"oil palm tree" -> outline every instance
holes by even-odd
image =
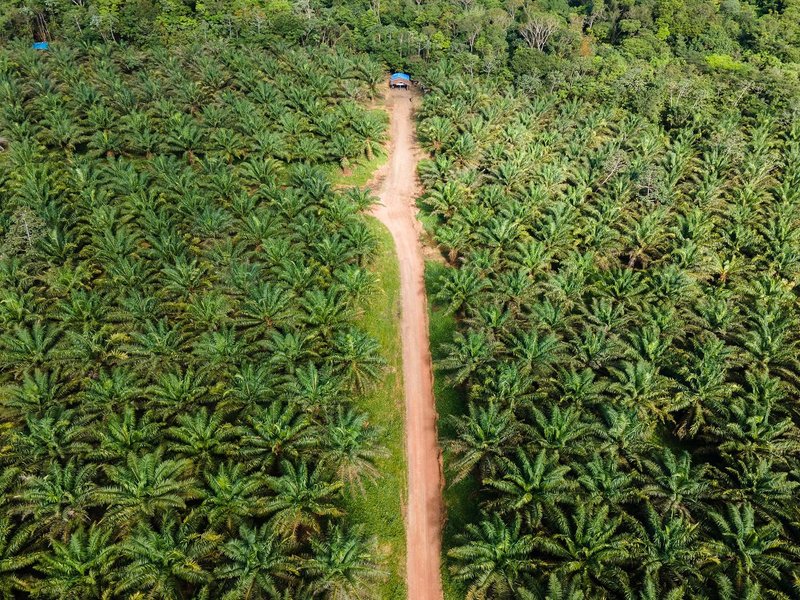
[[[191,461],[193,473],[198,474],[206,471],[213,466],[217,464],[220,459],[230,452],[229,448],[233,439],[237,437],[237,429],[225,421],[225,416],[223,412],[218,410],[210,414],[205,407],[201,407],[197,412],[178,415],[175,426],[167,430],[166,434],[170,440],[167,444],[168,450],[178,456]]]
[[[708,429],[709,434],[720,440],[719,451],[725,457],[735,457],[747,462],[753,462],[763,459],[770,459],[776,462],[784,463],[800,451],[800,433],[790,417],[781,418],[774,415],[772,407],[768,404],[751,403],[737,399],[729,403],[727,410],[727,419],[718,425],[713,422]]]
[[[269,283],[262,283],[248,290],[248,294],[241,306],[241,315],[238,321],[245,329],[248,337],[264,337],[276,331],[276,328],[281,326],[288,322],[292,314],[290,304],[292,297],[291,293],[279,286]]]
[[[144,406],[155,416],[161,417],[174,415],[198,404],[205,398],[209,389],[207,385],[208,379],[205,373],[190,368],[160,371],[165,366],[160,362],[158,373],[154,375],[153,384],[146,389],[148,400]]]
[[[636,473],[620,467],[618,461],[612,457],[605,457],[598,454],[583,465],[577,465],[576,469],[578,474],[577,480],[588,502],[599,505],[605,504],[615,509],[619,509],[620,505],[633,502],[640,496],[640,489],[635,485],[639,479]]]
[[[601,450],[609,453],[622,463],[639,468],[643,463],[648,451],[654,447],[654,428],[652,422],[645,421],[637,410],[618,410],[608,407],[602,408],[604,424],[606,428],[602,435]]]
[[[352,313],[342,301],[340,294],[335,290],[325,292],[315,290],[307,293],[301,301],[301,305],[304,311],[303,320],[306,325],[313,328],[322,339],[328,341],[333,339],[335,332],[351,318]]]
[[[452,419],[455,430],[454,438],[448,443],[448,450],[456,457],[451,467],[453,474],[453,484],[461,481],[477,469],[483,479],[495,477],[504,455],[516,446],[522,440],[522,427],[513,412],[507,409],[502,409],[495,403],[491,403],[485,408],[470,402],[468,419]]]
[[[373,160],[374,156],[382,151],[381,145],[385,135],[386,126],[383,120],[379,116],[374,113],[365,113],[351,123],[353,130],[359,138],[362,146],[364,155],[368,161]]]
[[[379,446],[380,432],[369,424],[369,416],[365,413],[361,413],[339,406],[334,415],[327,423],[325,434],[321,436],[324,441],[322,459],[336,473],[336,479],[357,487],[363,492],[363,481],[375,482],[381,475],[376,465],[377,460],[386,457],[387,452]]]
[[[586,600],[585,592],[577,585],[573,581],[569,581],[563,576],[552,573],[548,578],[546,584],[540,592],[536,595],[531,595],[531,597],[540,598],[543,600]]]
[[[11,519],[4,515],[0,519],[0,597],[4,600],[12,600],[18,597],[18,594],[30,590],[31,585],[25,572],[39,558],[37,553],[24,550],[30,534],[30,530],[23,528],[16,528]]]
[[[721,561],[714,576],[723,595],[741,593],[754,587],[763,587],[764,591],[780,592],[782,585],[797,559],[799,549],[788,540],[783,538],[781,526],[775,522],[757,523],[753,507],[748,504],[737,505],[729,504],[725,513],[710,511],[709,517],[721,536],[712,548]]]
[[[555,404],[548,406],[543,404],[541,408],[534,406],[529,407],[530,417],[529,426],[526,431],[532,445],[539,448],[551,449],[565,456],[580,456],[585,455],[601,436],[603,429],[587,414],[573,407],[561,408]]]
[[[342,515],[341,511],[334,503],[343,486],[342,482],[325,482],[324,471],[320,466],[310,471],[307,464],[302,462],[297,466],[288,461],[281,461],[281,475],[267,477],[266,484],[276,494],[266,502],[266,510],[271,514],[270,521],[275,532],[288,540],[295,542],[306,539],[309,535],[321,532],[321,519]]]
[[[448,311],[452,313],[463,314],[467,307],[484,292],[488,284],[484,278],[474,269],[447,270],[443,281],[436,295],[436,299],[447,302]]]
[[[624,361],[621,368],[612,368],[616,380],[609,387],[609,391],[616,396],[625,407],[632,408],[642,411],[647,414],[656,414],[660,420],[667,420],[671,413],[682,406],[676,404],[671,398],[669,381],[658,372],[658,368],[652,362],[639,360],[634,363]]]
[[[273,533],[267,523],[257,528],[253,528],[243,525],[239,528],[238,535],[227,540],[221,551],[226,560],[214,570],[214,576],[223,581],[224,592],[222,596],[225,600],[249,600],[259,598],[278,598],[280,594],[279,590],[298,576],[299,570],[296,558],[290,554],[287,544]]]
[[[377,379],[380,373],[380,369],[385,365],[385,361],[379,354],[377,341],[361,331],[354,328],[346,332],[340,332],[335,336],[333,350],[331,357],[334,368],[342,374],[343,379],[353,391],[362,392],[368,389],[369,385]]]
[[[38,417],[42,417],[51,405],[64,402],[68,394],[67,387],[58,370],[51,372],[38,369],[26,373],[18,384],[10,384],[5,387],[6,398],[5,403],[6,410],[17,418],[22,418],[28,414]]]
[[[0,364],[6,372],[20,378],[29,368],[43,365],[45,361],[49,359],[60,338],[60,331],[54,326],[38,320],[29,325],[25,326],[21,324],[15,327],[13,331],[8,331],[0,336]]]
[[[571,518],[564,516],[556,520],[557,532],[552,536],[538,536],[533,544],[549,558],[549,566],[557,573],[562,573],[574,581],[589,594],[606,594],[616,590],[625,590],[629,584],[625,566],[634,558],[635,545],[631,537],[621,530],[622,516],[610,516],[608,507],[602,506],[595,510],[579,504]]]
[[[511,336],[506,345],[517,359],[523,372],[535,376],[545,375],[552,369],[552,365],[562,357],[564,352],[563,345],[557,337],[551,333],[538,332],[533,330],[522,332],[517,332]]]
[[[66,409],[54,404],[40,419],[30,415],[24,420],[24,429],[15,433],[15,448],[24,462],[35,463],[43,463],[53,460],[66,460],[74,456],[81,456],[90,450],[85,440],[87,431],[85,427],[87,419],[80,417],[75,410]]]
[[[147,525],[140,524],[129,539],[120,547],[121,563],[124,567],[117,579],[116,592],[145,594],[171,600],[183,599],[187,585],[201,593],[211,578],[211,574],[202,562],[219,539],[216,535],[195,532],[188,523],[177,524],[166,515],[156,530]]]
[[[339,375],[333,372],[330,367],[323,366],[320,370],[312,361],[297,368],[292,375],[285,380],[285,394],[290,397],[300,405],[305,412],[318,413],[333,405],[337,402],[344,387],[344,383]]]
[[[523,450],[518,448],[515,454],[514,460],[504,459],[498,469],[500,476],[482,481],[484,485],[497,493],[497,497],[486,502],[486,508],[501,515],[512,514],[521,516],[527,529],[534,530],[539,527],[545,514],[553,510],[558,504],[570,504],[577,484],[566,477],[571,467],[559,465],[557,455],[548,455],[547,451],[541,450],[532,458]]]
[[[215,472],[205,472],[206,489],[201,492],[202,501],[198,511],[207,519],[212,528],[216,530],[225,530],[229,533],[235,532],[239,524],[249,517],[257,516],[263,514],[266,495],[264,490],[265,482],[261,476],[249,474],[239,465],[221,464]]]
[[[650,476],[650,482],[642,488],[643,493],[648,496],[653,504],[667,515],[682,514],[689,517],[693,510],[703,510],[705,501],[713,497],[709,481],[713,474],[712,466],[703,464],[693,465],[691,454],[684,452],[676,455],[672,450],[664,448],[654,460],[645,462],[645,467]]]
[[[700,588],[704,578],[702,572],[704,567],[713,562],[713,558],[707,547],[701,544],[699,538],[700,533],[698,524],[690,522],[682,515],[672,517],[662,516],[650,504],[645,504],[645,531],[638,535],[645,542],[642,551],[645,575],[661,582],[661,586],[670,588],[682,585],[688,588]]]
[[[442,344],[442,351],[447,354],[439,362],[439,367],[448,371],[454,371],[452,378],[453,382],[459,385],[468,381],[471,377],[480,372],[481,368],[490,363],[496,344],[483,333],[469,331],[466,336],[459,332],[455,334],[453,343]]]
[[[333,525],[322,539],[311,539],[311,556],[301,563],[302,571],[310,577],[309,589],[313,597],[328,600],[357,600],[375,595],[376,591],[375,585],[381,581],[385,575],[376,559],[377,545],[375,538],[368,538],[359,527],[346,528],[339,525]]]
[[[266,348],[271,352],[271,360],[272,364],[289,374],[293,374],[299,365],[315,357],[316,353],[312,345],[313,339],[310,335],[303,334],[302,332],[294,333],[295,332],[282,333],[275,331],[265,344]]]
[[[779,516],[785,519],[789,519],[791,499],[800,485],[782,466],[765,459],[755,461],[732,461],[726,466],[724,475],[720,478],[724,485],[723,496],[734,502],[744,500],[748,501],[760,516],[771,518]]]
[[[295,460],[301,456],[304,450],[317,444],[318,438],[312,420],[308,414],[301,411],[295,404],[276,399],[268,405],[256,407],[247,417],[247,425],[243,427],[241,432],[240,453],[250,466],[264,469],[268,469],[277,462],[286,459]]]
[[[468,585],[467,598],[477,600],[492,598],[509,598],[520,597],[526,590],[525,575],[533,573],[537,566],[531,555],[536,544],[532,535],[522,533],[521,520],[518,516],[508,525],[499,516],[495,515],[490,518],[486,516],[477,524],[468,524],[457,545],[448,551],[448,555],[457,562],[451,569],[456,580],[464,582]]]
[[[27,478],[16,494],[14,512],[21,515],[23,520],[33,519],[34,529],[52,538],[60,538],[65,541],[70,537],[73,530],[89,521],[92,496],[96,487],[95,483],[97,467],[93,465],[80,465],[76,458],[72,458],[64,465],[53,461],[44,475]]]
[[[679,427],[680,435],[696,436],[706,424],[711,416],[727,404],[736,389],[736,385],[727,381],[727,374],[733,351],[723,341],[713,336],[698,342],[685,367],[684,386],[679,393],[682,397],[680,404],[686,404],[686,415]]]
[[[112,531],[99,526],[93,525],[87,529],[82,526],[70,535],[69,540],[62,541],[52,540],[50,551],[42,554],[35,567],[41,575],[31,587],[36,596],[61,600],[78,597],[95,600],[104,600],[113,596],[113,583],[116,578],[116,566],[119,559],[120,549],[112,540]]]
[[[116,465],[106,465],[104,469],[110,485],[99,487],[93,494],[95,504],[106,507],[106,512],[103,518],[111,525],[128,529],[147,521],[170,510],[179,510],[185,508],[186,500],[198,497],[197,481],[185,475],[191,468],[191,462],[187,459],[172,460],[164,458],[161,450],[141,455],[129,454],[124,464]]]

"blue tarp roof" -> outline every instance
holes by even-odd
[[[33,49],[41,50],[45,50],[49,49],[49,43],[47,42],[35,42],[31,45]]]
[[[410,77],[408,74],[402,73],[395,73],[391,75],[391,80],[396,80],[400,79],[408,81],[410,81]]]

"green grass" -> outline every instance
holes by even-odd
[[[388,156],[386,152],[382,152],[379,154],[374,155],[372,160],[362,159],[352,165],[347,173],[339,169],[334,175],[334,184],[339,187],[364,187],[370,181],[376,170],[386,163]]]
[[[404,402],[402,374],[402,352],[399,326],[400,302],[399,269],[392,239],[388,231],[376,220],[369,217],[369,226],[379,241],[379,247],[372,271],[378,276],[376,290],[359,320],[358,324],[378,340],[387,363],[386,371],[373,391],[358,400],[359,406],[369,413],[371,423],[381,429],[388,455],[378,461],[377,466],[382,476],[375,484],[366,483],[364,494],[354,493],[345,500],[353,521],[363,523],[371,534],[377,536],[388,574],[386,581],[379,588],[379,598],[389,600],[406,598],[405,565],[406,542],[402,503],[406,495],[406,463],[404,441]]]
[[[429,329],[431,350],[434,361],[434,391],[439,418],[438,425],[438,433],[440,441],[452,437],[453,431],[450,416],[463,414],[467,406],[461,391],[449,384],[444,373],[435,366],[443,354],[441,345],[451,341],[456,327],[455,317],[446,313],[443,307],[434,301],[433,297],[437,290],[437,282],[441,273],[447,267],[434,261],[427,261],[425,274],[426,288],[429,300]],[[477,519],[477,509],[475,499],[477,488],[473,479],[467,479],[456,485],[446,484],[444,492],[444,501],[447,518],[443,532],[442,582],[445,600],[463,600],[466,594],[465,588],[458,582],[453,579],[447,567],[446,552],[455,545],[457,534],[463,531],[466,524]],[[449,456],[445,451],[444,456],[445,477],[449,480],[448,473]]]

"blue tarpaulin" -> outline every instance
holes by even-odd
[[[35,42],[32,44],[32,48],[38,50],[48,50],[49,48],[49,43],[45,41],[46,42]]]
[[[409,75],[401,72],[391,74],[390,81],[390,88],[400,88],[407,89],[411,80]]]

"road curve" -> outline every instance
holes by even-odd
[[[415,203],[417,191],[416,169],[417,161],[412,115],[415,98],[411,92],[403,90],[388,90],[386,101],[390,116],[390,136],[389,161],[378,175],[381,179],[377,192],[381,202],[371,211],[389,230],[394,240],[400,271],[401,301],[401,331],[406,412],[406,447],[408,470],[408,499],[406,509],[408,599],[413,600],[442,600],[440,568],[442,509],[441,457],[437,439],[436,412],[433,390],[432,366],[429,342],[427,303],[424,282],[424,263]]]

